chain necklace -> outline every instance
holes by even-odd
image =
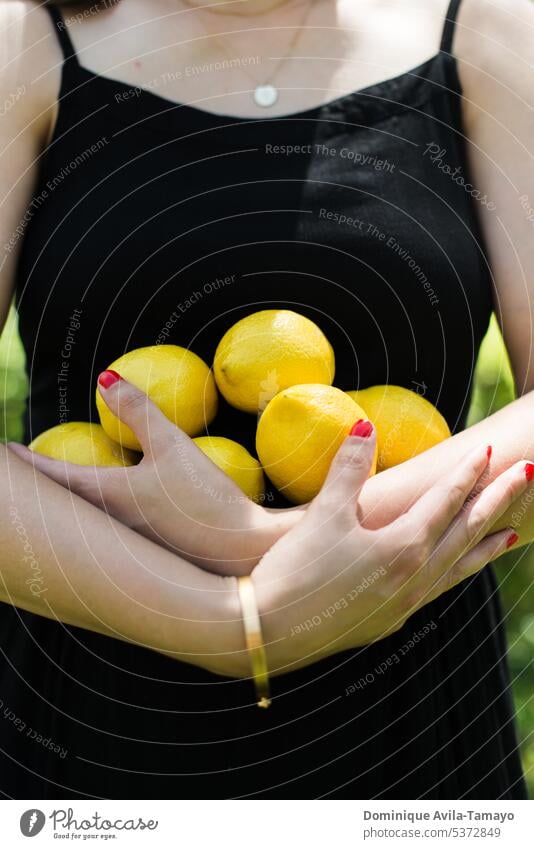
[[[288,55],[280,57],[271,73],[260,82],[253,75],[241,68],[242,71],[255,83],[255,87],[252,93],[252,98],[257,106],[263,108],[269,108],[275,105],[279,98],[279,90],[273,82],[273,79],[288,59],[293,51],[299,39],[310,14],[313,3],[310,3],[307,7],[306,12],[299,26],[295,28],[295,31],[287,48]],[[209,31],[202,19],[201,23],[206,33],[219,47],[226,55],[231,62],[235,57],[229,52],[223,40]]]

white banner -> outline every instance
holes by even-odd
[[[31,846],[36,848],[61,845],[66,841],[86,845],[137,846],[183,846],[189,849],[287,849],[350,849],[363,846],[432,847],[447,849],[500,847],[504,849],[531,849],[534,845],[534,802],[415,802],[411,801],[371,802],[358,800],[336,801],[87,801],[4,801],[0,807],[1,847]]]

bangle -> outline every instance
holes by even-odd
[[[249,655],[253,678],[258,699],[257,706],[263,708],[268,708],[271,704],[268,669],[262,633],[261,622],[258,611],[254,586],[250,576],[240,576],[238,580],[238,589],[242,612],[246,646]]]

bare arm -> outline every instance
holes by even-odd
[[[492,458],[480,486],[486,486],[504,470],[523,457],[534,455],[534,392],[530,392],[489,417],[403,464],[376,475],[365,484],[360,501],[363,519],[366,527],[376,528],[392,520],[409,508],[420,495],[449,470],[455,466],[466,451],[480,444],[492,445]],[[519,535],[518,546],[534,540],[534,481],[531,492],[523,493],[493,526],[493,530],[509,527],[514,527]]]
[[[177,439],[190,441],[162,416],[143,394],[125,382],[122,388],[123,398],[138,398],[139,403],[127,405],[127,422],[142,442],[151,438],[144,466],[127,469],[96,469],[71,465],[34,454],[21,446],[13,445],[11,449],[26,462],[33,465],[62,485],[68,487],[161,544],[161,535],[154,532],[155,525],[166,519],[166,502],[161,506],[153,494],[159,492],[161,481],[169,470],[170,487],[182,464],[177,451]],[[534,455],[534,391],[476,425],[459,433],[430,450],[401,465],[380,473],[366,482],[359,501],[360,519],[367,528],[376,529],[384,526],[409,509],[424,492],[457,464],[467,451],[478,445],[492,445],[491,462],[478,486],[482,489],[520,459]],[[262,511],[263,521],[247,531],[237,529],[233,534],[227,527],[218,544],[219,560],[214,550],[210,557],[196,558],[199,565],[216,573],[230,575],[247,574],[273,543],[300,522],[309,508]],[[515,527],[519,535],[518,545],[534,540],[534,489],[531,497],[526,493],[508,509],[494,529]],[[197,522],[199,543],[209,543],[214,519],[210,512],[210,496],[202,492],[197,507],[197,519],[190,513],[185,516],[193,530]],[[201,480],[206,465],[212,465],[198,452],[198,460],[192,453],[190,463],[195,463],[196,478]],[[256,549],[252,556],[245,557],[245,533],[252,535]],[[191,550],[175,545],[174,550],[189,559]],[[215,508],[224,510],[225,504],[216,499]]]
[[[522,395],[534,388],[534,361],[532,357],[534,302],[534,4],[528,0],[471,0],[462,3],[454,49],[457,56],[464,97],[462,106],[467,137],[467,150],[473,181],[494,205],[495,209],[476,205],[493,276],[495,309],[511,359],[518,394]]]
[[[315,662],[318,658],[383,637],[400,627],[413,610],[482,567],[487,560],[505,551],[511,529],[487,537],[488,517],[500,516],[512,498],[525,491],[524,462],[509,470],[465,510],[462,504],[487,465],[485,446],[479,447],[415,505],[413,514],[375,532],[363,529],[353,534],[359,488],[366,481],[375,446],[350,436],[340,451],[324,490],[297,526],[269,551],[254,573],[259,607],[264,617],[270,667],[274,675]],[[228,677],[248,677],[250,672],[235,578],[208,574],[137,534],[37,471],[2,446],[0,450],[0,599],[31,612],[139,645]],[[346,616],[326,620],[319,633],[297,630],[301,638],[289,640],[294,626],[343,598]],[[355,588],[372,573],[381,578],[364,600]]]
[[[54,95],[59,84],[59,69],[54,67],[54,53],[50,48],[50,32],[42,10],[36,14],[32,3],[13,3],[0,0],[0,102],[3,106],[0,121],[0,329],[4,324],[13,292],[13,283],[24,230],[24,220],[35,185],[41,152],[45,145],[54,117]]]
[[[462,105],[470,167],[476,186],[495,204],[495,210],[479,204],[477,208],[493,275],[495,309],[511,359],[518,394],[523,396],[500,411],[404,465],[381,474],[367,484],[362,497],[362,505],[370,525],[381,524],[408,507],[420,492],[455,464],[466,450],[482,441],[492,445],[494,450],[486,482],[521,457],[531,457],[534,440],[534,368],[532,337],[534,309],[534,154],[532,143],[534,136],[534,5],[528,0],[470,0],[461,5],[454,48],[457,57],[464,98]],[[534,493],[520,497],[495,527],[514,526],[519,534],[519,546],[534,539]]]
[[[246,675],[248,670],[234,581],[205,572],[145,539],[30,467],[2,446],[0,452],[0,599],[37,614],[143,646],[224,675]]]

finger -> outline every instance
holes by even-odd
[[[391,533],[401,532],[413,541],[424,536],[428,549],[433,549],[441,536],[453,521],[463,506],[487,467],[492,450],[488,446],[472,449],[456,466],[453,471],[446,475],[417,500],[409,510],[388,526]]]
[[[448,569],[439,579],[429,586],[428,592],[421,605],[430,602],[466,579],[476,574],[489,563],[507,551],[518,542],[519,538],[516,532],[510,527],[487,536],[482,540]]]
[[[28,448],[17,443],[8,443],[9,449],[20,458],[59,484],[94,504],[100,507],[104,506],[106,481],[110,471],[114,473],[122,471],[119,469],[112,469],[84,466],[50,458],[32,451]]]
[[[332,462],[326,479],[321,490],[314,503],[323,512],[328,511],[335,513],[341,510],[350,511],[351,519],[356,522],[356,506],[360,492],[370,473],[376,451],[376,432],[371,422],[364,420],[359,420],[353,427],[348,437],[343,441]]]
[[[98,377],[98,391],[111,412],[133,431],[140,443],[144,454],[152,453],[156,445],[162,441],[168,442],[170,432],[181,432],[166,417],[144,392],[123,378],[116,371],[106,370]]]
[[[475,498],[468,502],[438,543],[429,564],[432,579],[438,580],[444,564],[449,564],[458,560],[479,542],[497,522],[515,501],[519,497],[524,493],[531,484],[534,468],[534,464],[520,460],[500,475]]]

